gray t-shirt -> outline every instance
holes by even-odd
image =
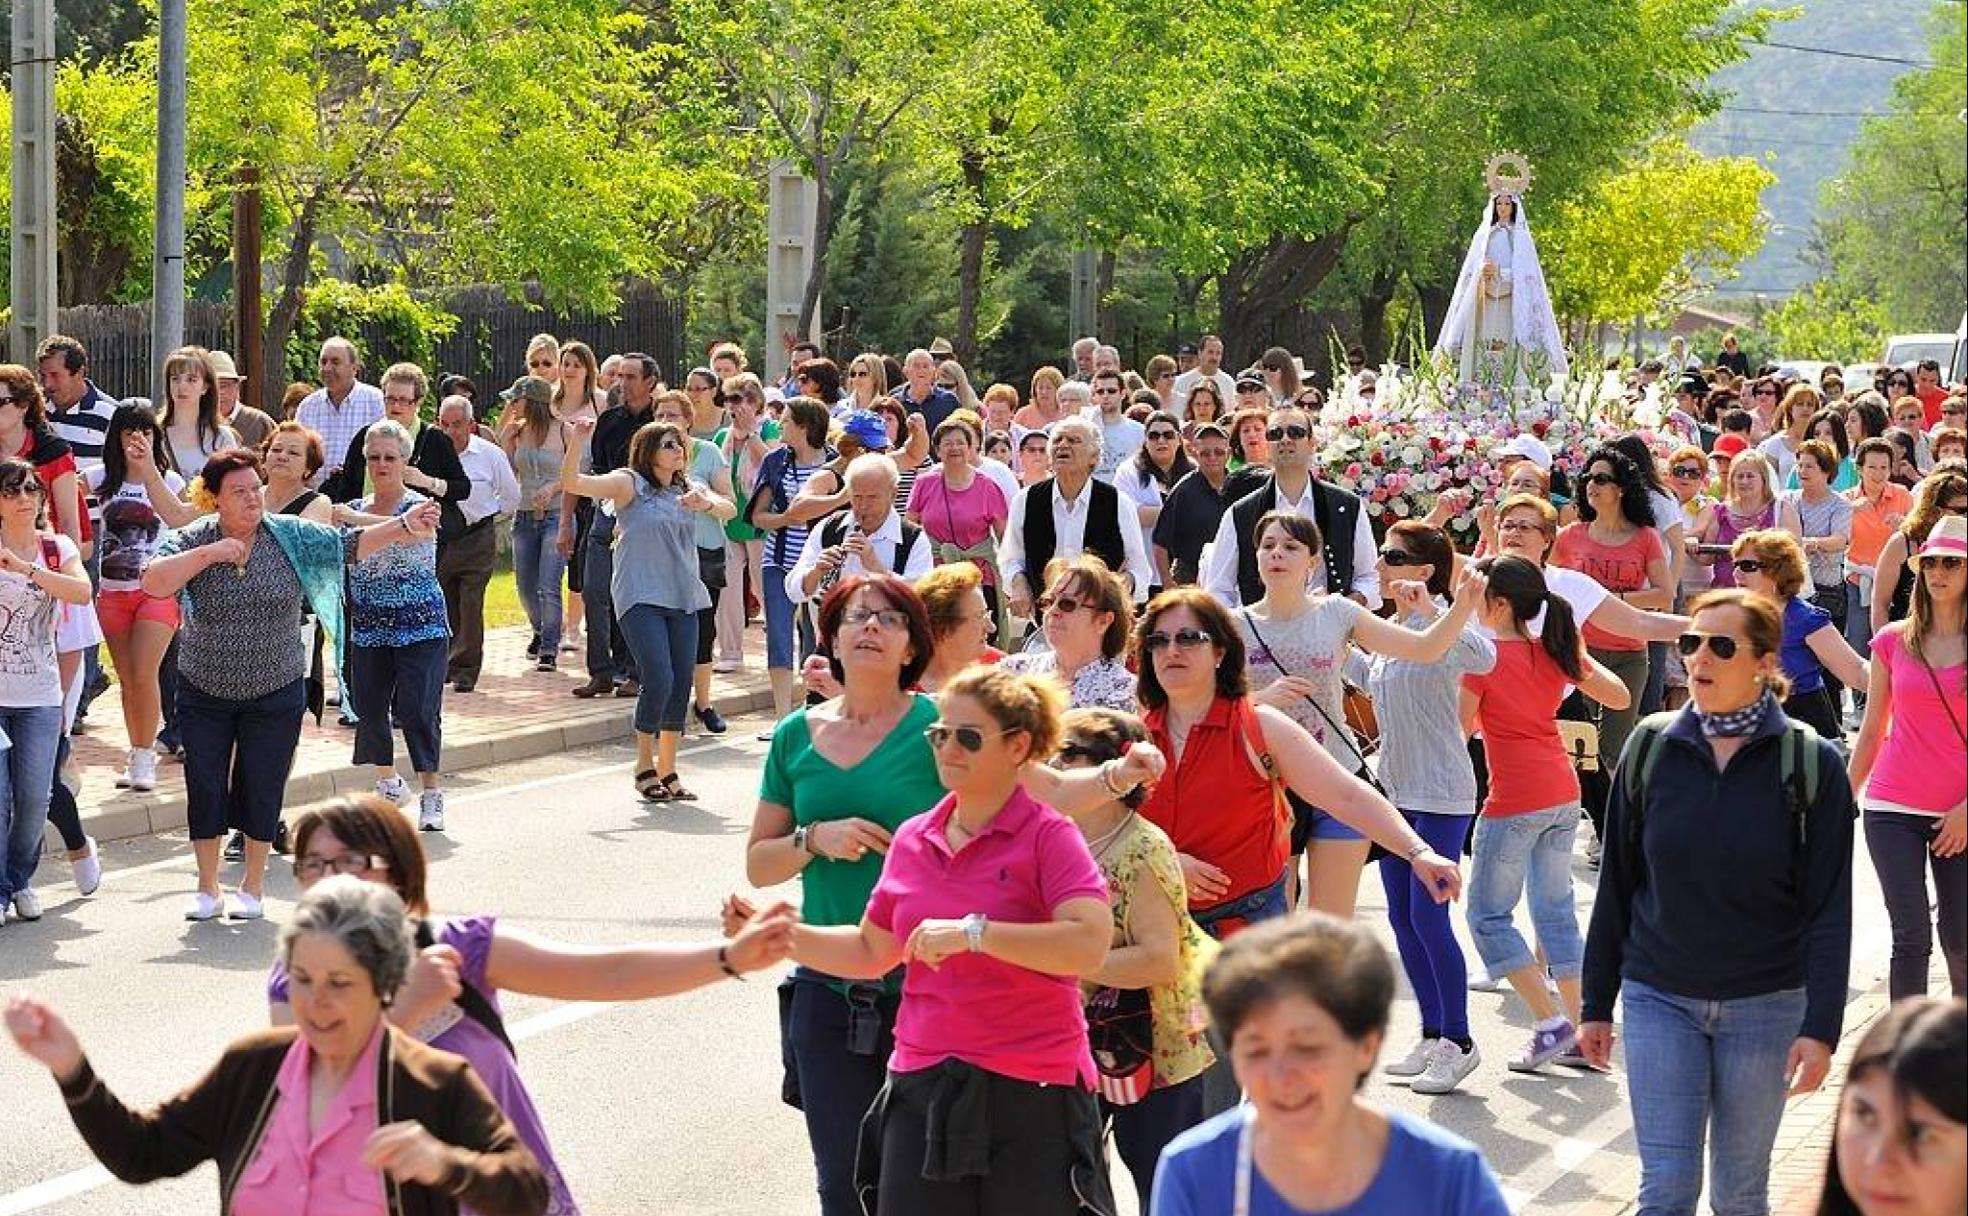
[[[696,514],[680,504],[681,490],[661,489],[633,472],[635,495],[617,513],[611,593],[617,614],[641,604],[694,613],[710,606],[710,598],[699,573],[696,539]]]
[[[1283,707],[1285,713],[1311,733],[1348,772],[1356,772],[1364,765],[1351,731],[1345,728],[1343,675],[1351,631],[1365,610],[1359,603],[1341,596],[1326,595],[1315,598],[1308,610],[1287,622],[1254,617],[1251,608],[1236,613],[1247,649],[1247,671],[1253,694],[1287,676],[1307,678],[1314,685],[1316,705],[1301,698]]]
[[[1391,801],[1402,810],[1434,814],[1474,815],[1478,788],[1459,716],[1462,676],[1485,673],[1495,667],[1496,647],[1477,625],[1468,625],[1463,630],[1442,660],[1428,664],[1354,651],[1348,666],[1349,676],[1372,694],[1382,745],[1377,756],[1377,774]],[[1401,622],[1410,629],[1423,629],[1428,624],[1418,614]]]
[[[1808,538],[1842,535],[1849,544],[1852,530],[1852,503],[1840,494],[1832,491],[1816,505],[1807,501],[1801,489],[1784,495],[1795,504],[1799,514],[1803,537]],[[1844,555],[1843,550],[1834,552],[1807,552],[1810,581],[1815,585],[1829,587],[1841,585],[1844,575]],[[1811,590],[1807,587],[1802,593],[1808,598]]]

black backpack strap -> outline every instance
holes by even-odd
[[[484,994],[468,982],[461,982],[459,995],[453,1000],[463,1013],[496,1037],[513,1057],[517,1058],[516,1048],[506,1029],[499,1013]],[[435,944],[435,936],[428,920],[419,920],[416,925],[414,941],[419,951]]]
[[[919,528],[903,520],[901,524],[901,538],[896,550],[893,572],[901,576],[906,568],[908,560],[921,533]]]

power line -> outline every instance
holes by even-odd
[[[1797,52],[1905,66],[1923,69],[1933,69],[1936,65],[1927,62],[1905,58],[1879,55],[1825,48],[1806,46],[1771,40],[1763,40],[1760,45]]]
[[[1725,105],[1720,107],[1720,111],[1732,113],[1782,116],[1846,118],[1895,117],[1954,117],[1954,112],[1934,111],[1906,111],[1902,112],[1867,110],[1822,110],[1770,108],[1746,106]]]

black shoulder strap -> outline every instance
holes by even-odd
[[[899,575],[906,569],[907,563],[921,532],[919,528],[903,520],[901,524],[901,538],[896,550],[894,572]]]
[[[496,1037],[513,1057],[517,1058],[516,1048],[507,1031],[500,1015],[483,993],[468,982],[461,982],[459,995],[454,1002],[463,1013]],[[435,943],[434,933],[428,920],[418,920],[415,932],[415,944],[420,951]]]

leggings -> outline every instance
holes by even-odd
[[[1388,856],[1378,862],[1390,920],[1402,965],[1420,1008],[1424,1037],[1446,1037],[1459,1041],[1469,1038],[1466,965],[1450,921],[1450,904],[1436,902],[1403,859]],[[1444,858],[1459,858],[1471,824],[1471,815],[1401,812],[1429,847]]]
[[[1939,818],[1891,811],[1867,810],[1864,815],[1865,841],[1878,878],[1889,919],[1892,946],[1889,970],[1889,995],[1892,1000],[1927,994],[1929,965],[1936,928],[1954,996],[1968,995],[1968,883],[1968,852],[1941,859],[1929,848]],[[1932,871],[1936,914],[1930,919],[1927,874]]]
[[[683,730],[690,702],[697,651],[698,612],[637,603],[619,615],[619,623],[640,674],[641,686],[636,699],[633,724],[639,734]]]
[[[69,757],[71,749],[70,737],[66,733],[61,737],[58,747],[48,815],[48,820],[58,831],[65,849],[71,852],[79,852],[87,848],[88,838],[80,821],[79,808],[74,795],[63,782],[61,773]]]

